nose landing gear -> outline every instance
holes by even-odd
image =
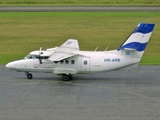
[[[25,72],[26,75],[28,79],[32,79],[33,77],[33,75],[31,73],[27,72]]]

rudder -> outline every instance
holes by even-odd
[[[118,51],[119,51],[123,49],[130,50],[134,50],[139,52],[143,52],[144,51],[146,47],[150,37],[154,28],[155,24],[149,23],[140,23],[137,27],[125,41],[118,49]]]

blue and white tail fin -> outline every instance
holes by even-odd
[[[155,24],[147,23],[140,23],[137,27],[126,40],[118,49],[118,51],[122,50],[127,51],[132,51],[132,54],[134,50],[134,53],[132,57],[136,58],[135,57],[141,58],[146,47],[150,37],[154,28]]]

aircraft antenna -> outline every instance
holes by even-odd
[[[98,47],[98,45],[95,50],[93,51],[97,51]]]
[[[42,46],[41,48],[40,46],[39,55],[39,60],[40,64],[42,64],[41,55]]]
[[[108,47],[108,45],[105,50],[103,51],[107,51]]]

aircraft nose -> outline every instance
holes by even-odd
[[[9,62],[11,63],[6,64],[6,68],[14,68],[15,64],[13,62]]]

